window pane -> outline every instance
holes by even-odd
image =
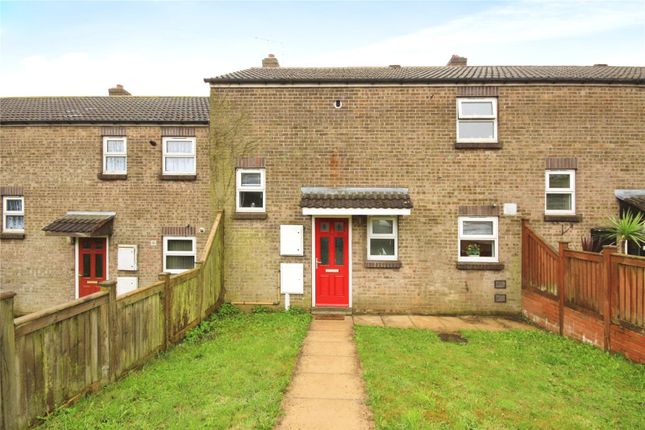
[[[571,194],[547,194],[546,199],[546,206],[548,210],[571,210]]]
[[[240,207],[245,208],[263,208],[263,192],[240,192]]]
[[[117,172],[126,171],[126,157],[121,157],[108,156],[106,159],[106,172]]]
[[[493,235],[493,221],[463,221],[463,235]]]
[[[494,137],[494,121],[493,120],[489,121],[459,121],[459,138],[470,139],[480,138],[483,139],[490,139]]]
[[[370,254],[373,256],[395,256],[395,239],[370,239]]]
[[[16,230],[23,230],[24,228],[24,216],[17,216],[9,215],[7,216],[6,217],[6,225],[7,229]]]
[[[461,251],[460,255],[463,257],[469,256],[472,257],[495,257],[495,250],[494,241],[481,241],[461,240]]]
[[[166,153],[182,153],[191,154],[193,151],[193,142],[181,141],[170,141],[172,140],[166,142]]]
[[[335,230],[336,232],[340,232],[344,231],[344,223],[342,222],[336,222],[335,225]]]
[[[183,270],[192,269],[194,266],[194,256],[166,256],[166,270]]]
[[[328,265],[329,263],[329,238],[325,237],[326,238],[320,238],[320,264],[324,265]]]
[[[372,232],[376,234],[393,234],[393,220],[384,220],[372,220]]]
[[[329,223],[327,222],[322,222],[320,225],[320,231],[323,232],[328,232],[329,230]]]
[[[190,173],[195,172],[195,159],[192,157],[167,157],[165,161],[166,163],[165,168],[166,172]]]
[[[340,237],[336,237],[335,240],[335,264],[338,265],[344,265],[344,238]]]
[[[83,257],[83,265],[82,276],[85,277],[89,277],[91,276],[90,272],[91,264],[91,255],[89,254],[83,254],[82,259]]]
[[[261,184],[261,174],[259,173],[241,173],[241,182],[242,186],[260,186]]]
[[[94,240],[94,248],[97,249],[103,249],[103,247],[104,241],[101,239],[98,239]]]
[[[103,276],[103,255],[97,254],[99,255],[95,255],[95,274],[94,276],[98,278],[102,278]]]
[[[22,211],[22,200],[20,199],[7,199],[6,202],[7,210],[10,211]]]
[[[106,148],[106,152],[109,153],[121,153],[125,152],[125,142],[121,140],[107,140]]]
[[[167,251],[185,251],[189,252],[193,251],[193,240],[168,240],[167,247]]]
[[[570,188],[570,174],[549,174],[549,188]]]
[[[461,105],[462,115],[478,116],[489,116],[494,114],[493,109],[493,103],[489,101],[482,101],[480,102],[462,102]]]

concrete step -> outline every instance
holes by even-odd
[[[312,315],[317,319],[332,319],[336,318],[340,319],[345,316],[352,316],[352,309],[344,307],[316,307],[311,310]]]

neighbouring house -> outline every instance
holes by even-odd
[[[214,215],[211,207],[208,114],[208,97],[134,97],[118,85],[105,97],[25,97],[0,99],[0,192],[2,196],[2,230],[0,234],[0,290],[16,291],[16,310],[21,313],[34,311],[90,294],[98,290],[98,283],[108,278],[117,280],[119,294],[157,280],[160,272],[175,273],[192,267],[206,240]]]
[[[618,211],[615,189],[645,189],[645,67],[576,66],[468,66],[465,58],[454,56],[446,67],[284,68],[270,55],[261,66],[206,79],[211,88],[211,136],[215,158],[216,205],[225,209],[226,300],[247,305],[282,305],[285,300],[307,308],[344,308],[359,312],[481,313],[519,313],[521,309],[521,218],[529,219],[531,228],[555,246],[562,240],[579,249],[581,238]]]

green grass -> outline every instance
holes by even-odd
[[[194,330],[187,340],[140,370],[90,396],[86,397],[70,408],[61,408],[44,422],[44,428],[59,429],[220,429],[228,428],[243,429],[271,429],[280,413],[280,405],[308,327],[310,315],[299,313],[255,313],[247,315],[218,316]],[[231,307],[225,307],[225,313],[231,314]]]
[[[432,331],[356,326],[356,337],[370,404],[378,429],[645,429],[645,366],[633,364],[621,357],[610,355],[593,347],[547,333],[535,331],[485,332],[463,332],[469,344],[443,343]]]

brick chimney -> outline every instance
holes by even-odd
[[[451,66],[460,67],[467,66],[467,59],[466,57],[462,57],[458,55],[452,55],[452,56],[447,64],[447,66]]]
[[[131,95],[128,91],[124,89],[123,85],[117,83],[116,87],[108,89],[109,96],[129,96]]]
[[[268,56],[262,60],[262,67],[265,68],[275,68],[280,67],[279,64],[278,59],[273,55],[275,54],[268,54]]]

